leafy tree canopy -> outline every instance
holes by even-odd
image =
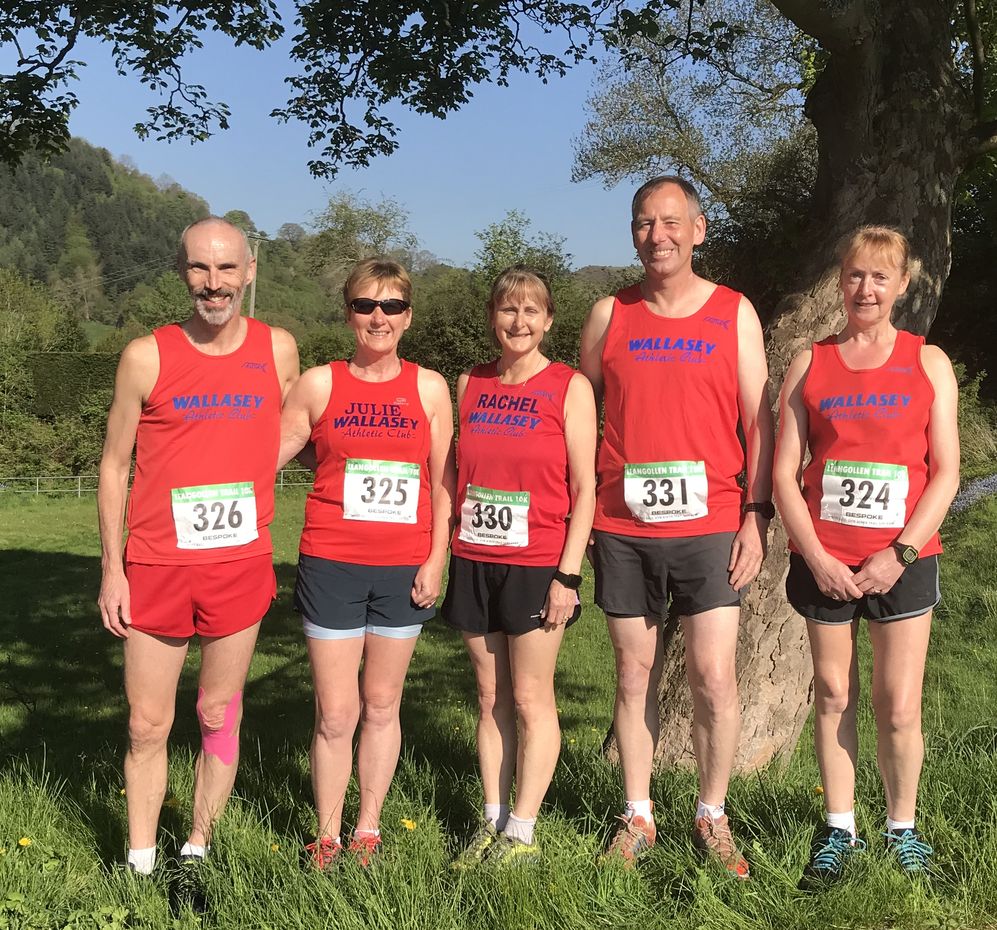
[[[695,55],[730,43],[723,21],[663,33],[660,18],[666,10],[692,5],[693,0],[594,0],[590,2],[502,0],[486,3],[397,0],[295,0],[289,84],[294,94],[273,116],[303,121],[309,128],[309,144],[319,150],[308,166],[316,176],[332,176],[343,165],[360,166],[397,148],[397,127],[384,112],[385,104],[396,100],[418,112],[442,118],[466,103],[480,83],[506,84],[512,72],[528,72],[547,80],[583,60],[593,60],[598,45],[619,46],[638,36],[653,37],[660,46]],[[0,7],[0,41],[16,50],[16,66],[0,75],[0,159],[13,166],[29,151],[51,154],[67,147],[68,119],[78,100],[71,86],[83,63],[72,56],[84,36],[108,44],[118,73],[134,76],[162,99],[134,129],[143,138],[201,140],[228,126],[229,107],[209,98],[207,89],[184,80],[182,60],[203,47],[202,35],[217,30],[237,44],[264,50],[286,32],[276,0],[190,0],[134,4],[125,0],[86,0],[71,4],[15,0]]]

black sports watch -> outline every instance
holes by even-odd
[[[764,519],[769,520],[773,519],[775,515],[775,508],[772,501],[763,501],[761,502],[751,502],[745,503],[742,507],[742,514],[753,512],[759,513]]]
[[[915,547],[896,541],[891,545],[901,565],[907,567],[913,564],[918,560],[919,552]]]
[[[582,576],[579,574],[569,574],[556,570],[553,575],[553,580],[557,581],[563,586],[568,589],[577,591],[580,587],[582,582]]]

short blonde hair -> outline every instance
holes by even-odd
[[[407,302],[411,302],[412,286],[411,279],[402,265],[395,261],[384,258],[369,258],[358,262],[352,270],[343,285],[344,306],[349,310],[350,303],[358,291],[370,283],[381,285],[395,286]]]
[[[904,234],[894,227],[883,225],[865,225],[857,229],[842,240],[838,251],[841,268],[860,251],[866,249],[890,259],[903,275],[911,274],[912,261],[910,243]]]
[[[500,273],[493,282],[486,308],[490,334],[494,344],[499,345],[493,327],[495,310],[508,298],[528,293],[534,294],[539,298],[538,302],[545,307],[548,317],[552,318],[555,310],[551,288],[547,277],[540,271],[523,264],[518,264],[509,267]]]

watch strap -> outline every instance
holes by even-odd
[[[572,590],[577,590],[581,587],[582,577],[580,574],[569,574],[556,570],[553,575],[553,580],[557,581],[566,588]]]

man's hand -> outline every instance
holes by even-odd
[[[905,567],[900,564],[893,549],[889,548],[875,552],[864,560],[860,569],[853,577],[854,582],[863,594],[878,595],[887,593],[899,579],[903,573]]]
[[[127,638],[129,634],[128,628],[132,622],[130,610],[130,591],[128,582],[123,570],[105,571],[102,576],[102,581],[98,602],[104,627],[115,636],[119,638]]]
[[[744,517],[741,527],[736,535],[732,545],[728,569],[731,587],[735,590],[740,590],[750,584],[757,576],[767,552],[767,532],[768,522],[756,513],[747,513]]]
[[[441,592],[442,582],[443,564],[427,561],[420,566],[415,577],[411,593],[412,600],[418,607],[427,608],[434,606]]]

